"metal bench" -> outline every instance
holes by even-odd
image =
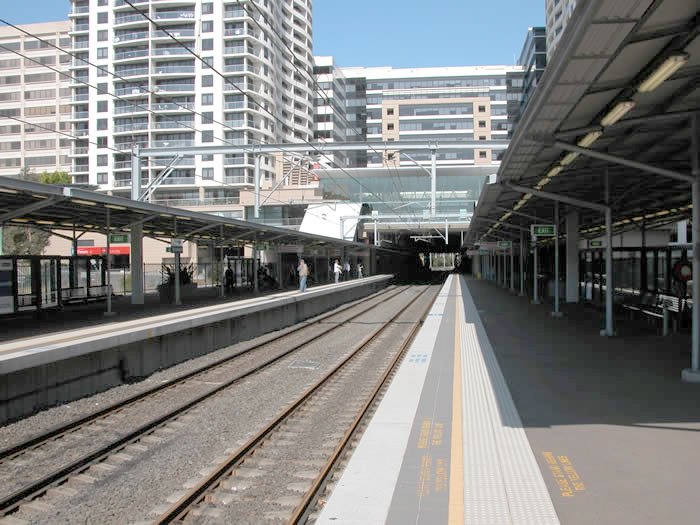
[[[631,312],[632,317],[637,312],[641,313],[649,320],[660,324],[662,332],[665,336],[664,317],[664,307],[667,309],[669,320],[672,324],[674,333],[678,331],[680,319],[680,314],[688,307],[686,298],[680,299],[675,296],[664,294],[646,294],[653,298],[651,301],[643,296],[642,297],[639,304],[623,304],[622,307]]]

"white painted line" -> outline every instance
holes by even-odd
[[[465,523],[477,523],[481,525],[559,525],[559,520],[509,390],[466,283],[461,281],[464,304],[465,324],[461,333],[462,345],[464,461],[465,481]]]
[[[419,402],[453,279],[451,274],[442,289],[422,327],[419,331],[396,375],[368,426],[342,475],[316,523],[320,525],[371,525],[384,523],[387,517],[405,453]]]

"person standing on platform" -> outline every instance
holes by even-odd
[[[340,276],[342,269],[338,259],[336,259],[334,263],[333,270],[335,277],[335,284],[339,283]]]
[[[230,295],[233,290],[233,272],[230,263],[229,263],[225,272],[224,279],[225,288],[226,294]]]
[[[299,262],[297,269],[299,276],[299,292],[305,292],[306,288],[308,273],[308,267],[302,257]]]
[[[357,267],[358,278],[363,278],[363,266],[361,262],[358,262]]]
[[[349,261],[346,260],[343,267],[343,280],[348,281],[346,280],[350,280],[351,275],[350,277],[351,267]]]

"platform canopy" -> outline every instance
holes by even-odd
[[[128,232],[136,225],[142,224],[144,236],[168,241],[173,238],[230,246],[255,243],[263,246],[293,245],[307,247],[317,247],[367,249],[367,245],[312,234],[204,213],[136,201],[80,188],[56,186],[24,181],[0,176],[0,226],[9,224],[18,225],[26,224],[45,230],[59,233],[69,231],[107,233],[107,211],[109,211],[110,233]]]
[[[465,244],[470,247],[476,242],[515,238],[520,234],[518,228],[534,222],[552,222],[555,201],[548,195],[525,191],[529,189],[566,197],[569,201],[560,201],[562,215],[574,208],[580,212],[580,228],[582,237],[597,237],[605,230],[601,206],[610,205],[616,232],[671,223],[691,216],[692,146],[692,120],[700,109],[700,3],[686,0],[591,0],[579,3],[541,80],[526,108],[502,161],[497,178],[482,191]]]

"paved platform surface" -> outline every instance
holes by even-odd
[[[682,334],[663,339],[641,322],[621,321],[617,338],[600,337],[601,314],[581,305],[564,305],[565,318],[551,319],[549,305],[534,306],[492,283],[454,276],[441,294],[325,506],[318,524],[422,523],[565,524],[683,524],[700,522],[694,473],[700,468],[700,385],[681,383],[680,371],[689,364],[689,336]]]

